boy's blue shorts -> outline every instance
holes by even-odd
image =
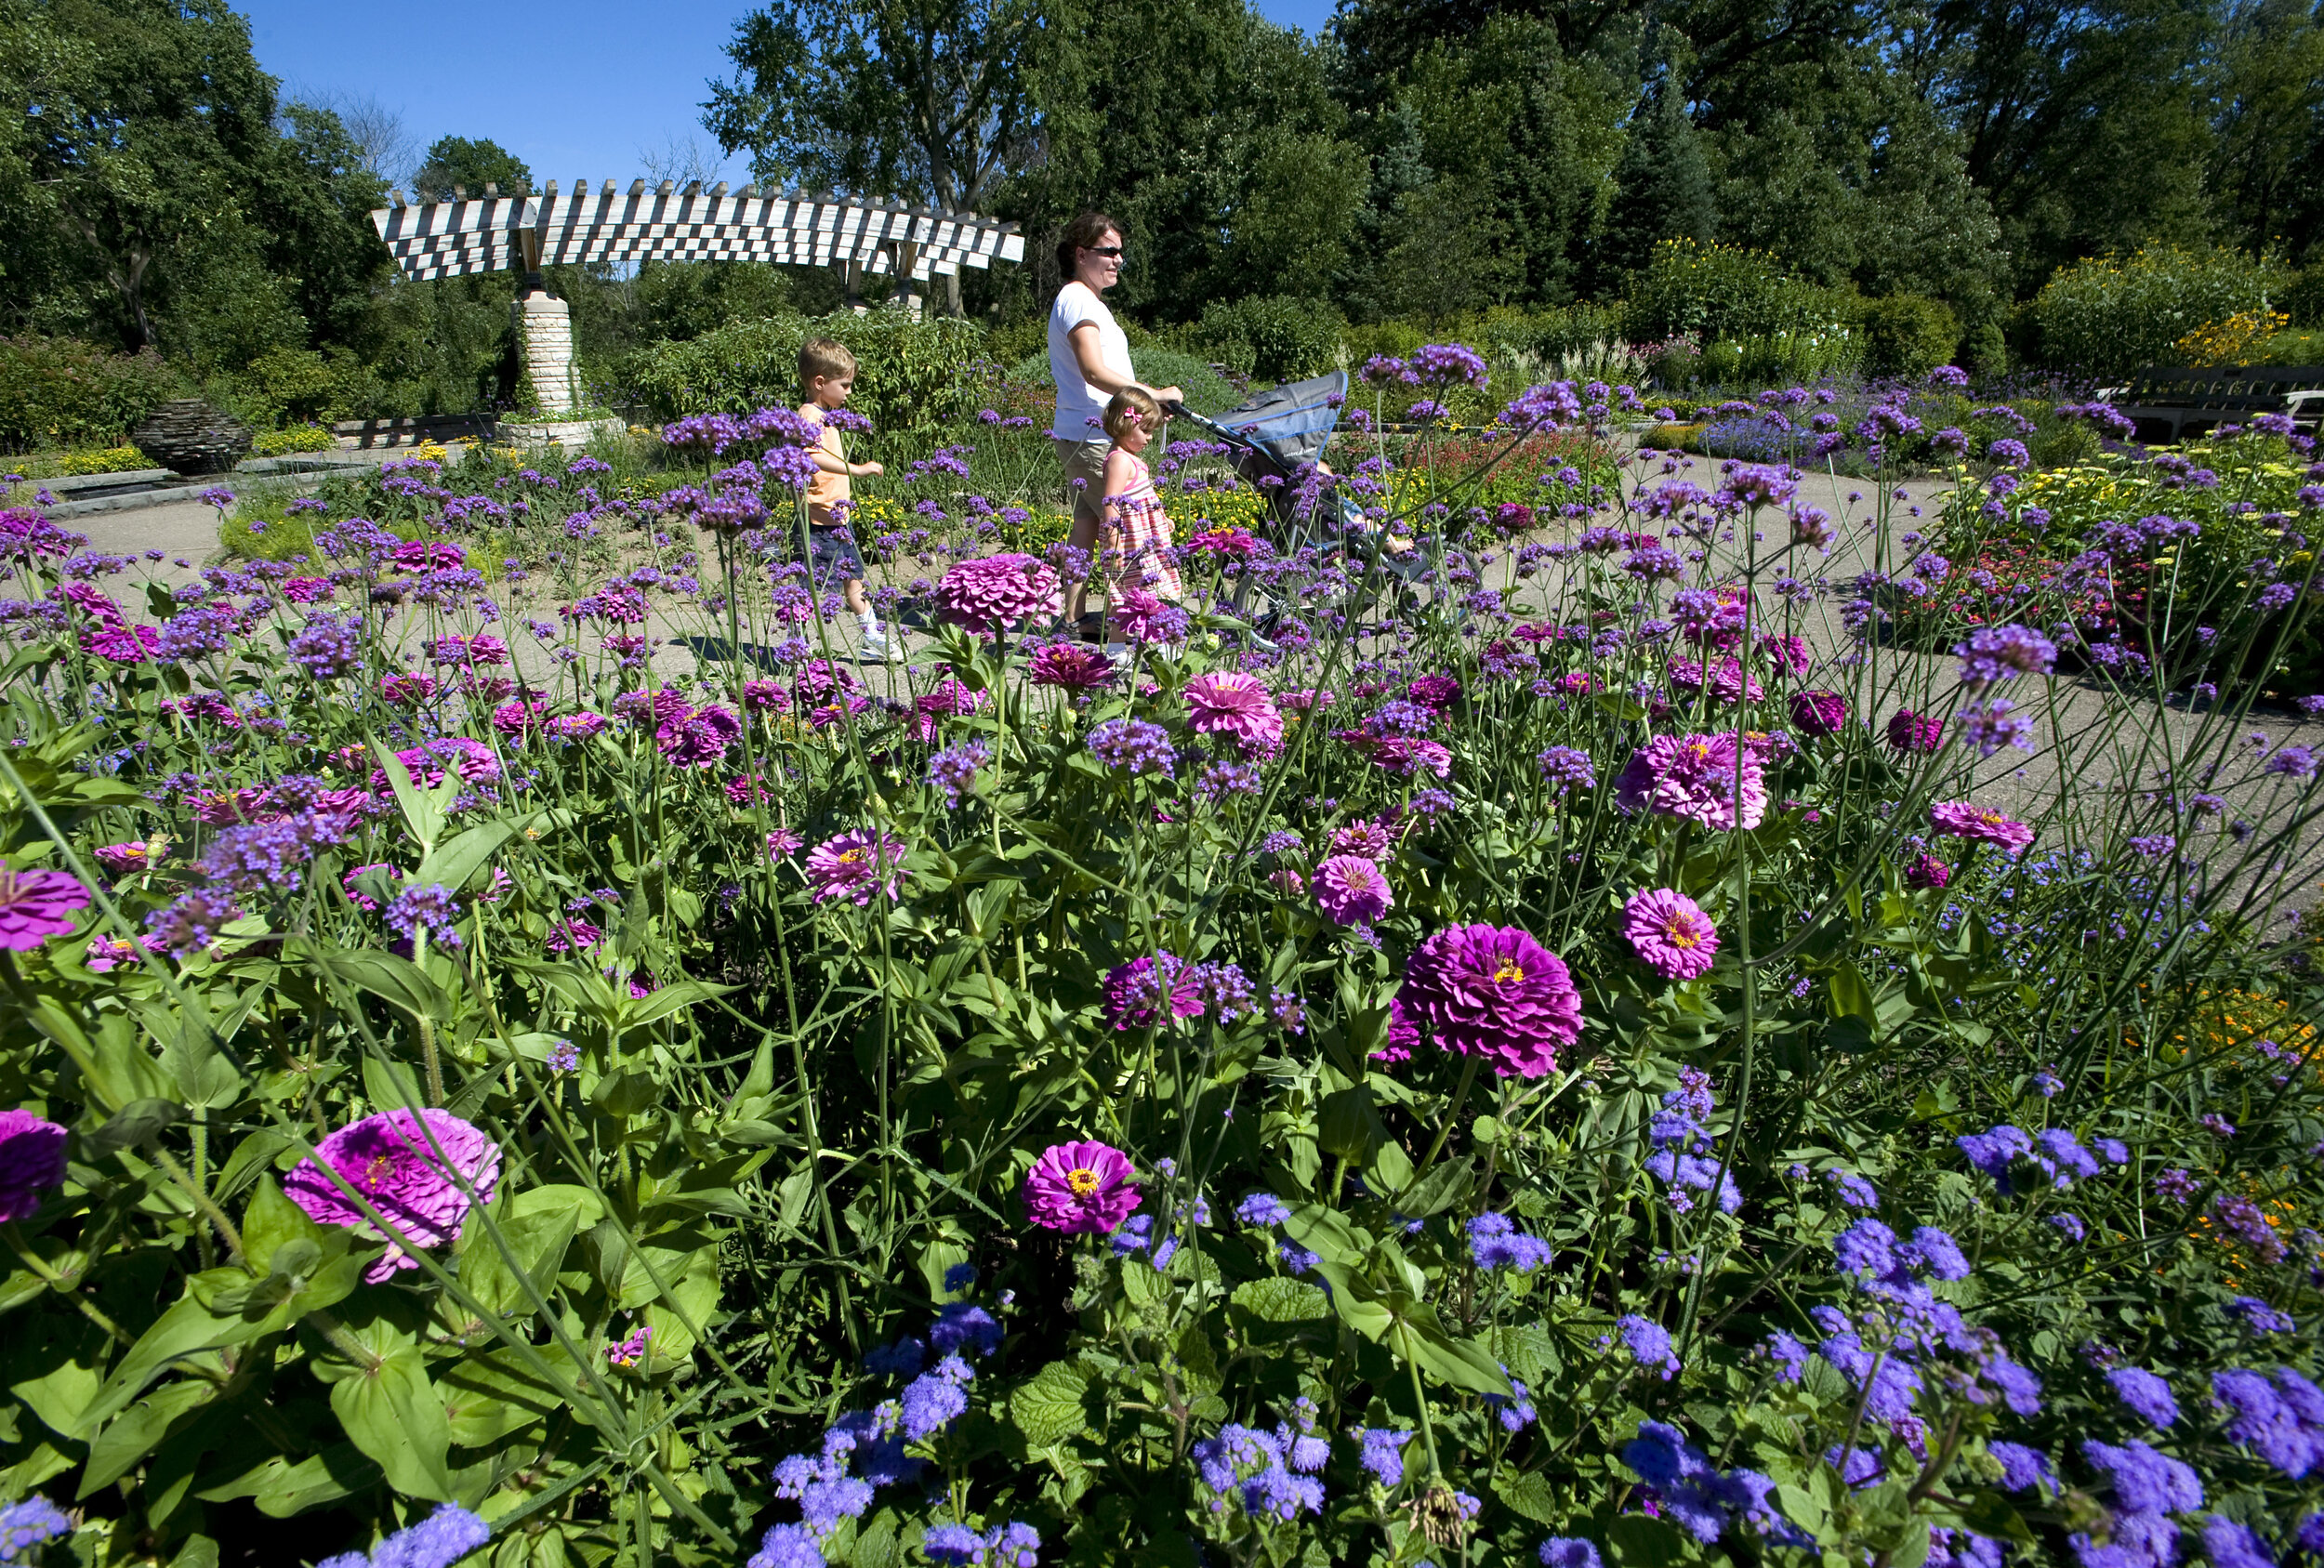
[[[844,526],[817,526],[811,524],[808,531],[811,549],[811,576],[818,592],[838,588],[848,580],[861,578],[864,574],[863,563],[850,530]]]

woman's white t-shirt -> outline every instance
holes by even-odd
[[[1099,356],[1102,364],[1127,379],[1134,375],[1126,336],[1097,294],[1076,279],[1066,283],[1058,294],[1049,320],[1047,336],[1049,357],[1058,389],[1057,408],[1051,433],[1057,439],[1076,441],[1105,439],[1099,421],[1111,396],[1087,382],[1070,339],[1074,329],[1089,323],[1098,328]]]

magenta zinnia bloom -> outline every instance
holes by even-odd
[[[1262,682],[1256,676],[1241,671],[1215,671],[1195,677],[1182,692],[1189,707],[1189,726],[1197,732],[1231,734],[1246,752],[1271,752],[1280,746],[1284,729],[1282,718]]]
[[[1996,843],[2014,852],[2031,844],[2035,835],[2031,826],[2013,820],[1997,809],[1978,807],[1967,801],[1939,803],[1931,807],[1931,818],[1938,831],[1968,840]]]
[[[1393,1063],[1408,1061],[1419,1038],[1418,1027],[1408,1020],[1401,996],[1392,996],[1390,1003],[1390,1021],[1385,1041],[1381,1048],[1370,1053],[1370,1060]]]
[[[1719,943],[1712,920],[1694,901],[1672,889],[1664,889],[1636,893],[1625,904],[1624,933],[1644,964],[1667,979],[1694,979],[1710,970]]]
[[[1094,689],[1111,684],[1115,678],[1114,667],[1101,650],[1080,642],[1059,642],[1041,649],[1028,664],[1027,674],[1033,684],[1076,690]]]
[[[1580,1000],[1566,966],[1523,929],[1479,925],[1447,927],[1431,935],[1411,957],[1399,995],[1409,1010],[1428,1020],[1441,1048],[1487,1059],[1500,1074],[1539,1077],[1555,1069],[1557,1049],[1577,1040],[1581,1025]]]
[[[1052,1145],[1040,1156],[1024,1181],[1023,1195],[1028,1212],[1036,1225],[1070,1233],[1103,1234],[1115,1231],[1142,1200],[1131,1182],[1133,1172],[1130,1161],[1122,1152],[1096,1140]]]
[[[1893,717],[1885,731],[1890,748],[1901,755],[1921,755],[1933,753],[1937,749],[1942,737],[1943,722],[1942,718],[1919,714],[1908,708],[1902,708]]]
[[[164,849],[164,840],[145,841],[141,840],[119,843],[97,848],[94,851],[95,858],[105,871],[116,876],[148,869]]]
[[[416,1268],[406,1249],[431,1248],[456,1240],[472,1202],[489,1202],[497,1181],[501,1156],[498,1145],[478,1128],[448,1112],[430,1107],[416,1113],[402,1109],[370,1115],[327,1137],[316,1148],[317,1158],[302,1163],[283,1183],[286,1195],[318,1223],[339,1225],[390,1244],[388,1251],[365,1274],[368,1283],[380,1283],[398,1271]],[[388,1222],[389,1233],[382,1233],[332,1178],[332,1171],[356,1191]]]
[[[1733,732],[1656,737],[1634,755],[1618,780],[1618,801],[1627,811],[1646,809],[1684,817],[1721,830],[1756,828],[1763,819],[1768,801],[1758,748],[1745,745],[1738,759],[1737,737]]]
[[[1795,726],[1803,733],[1813,736],[1828,736],[1838,732],[1845,722],[1847,711],[1845,700],[1839,692],[1820,690],[1796,692],[1790,700],[1789,712]]]
[[[938,585],[935,595],[943,619],[957,624],[980,636],[986,636],[1029,615],[1059,611],[1059,578],[1051,567],[1033,556],[1011,553],[962,561],[951,568]]]
[[[815,903],[844,895],[859,905],[867,905],[885,876],[885,890],[890,901],[899,899],[905,844],[900,839],[882,831],[851,830],[829,840],[811,851],[805,864],[806,875],[814,888]]]
[[[66,1172],[66,1129],[24,1110],[12,1109],[0,1113],[0,1223],[10,1223],[31,1217],[40,1206],[43,1192],[62,1185]]]
[[[28,950],[39,947],[49,939],[73,930],[73,913],[90,904],[92,894],[77,878],[59,871],[35,868],[21,870],[0,869],[0,948]]]
[[[1393,903],[1393,895],[1385,874],[1371,857],[1344,853],[1326,860],[1315,869],[1314,887],[1316,901],[1323,913],[1339,925],[1370,925],[1384,916]]]

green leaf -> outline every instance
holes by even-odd
[[[164,1312],[136,1341],[81,1415],[75,1435],[91,1435],[120,1411],[172,1362],[205,1351],[248,1341],[263,1331],[264,1321],[216,1315],[196,1292],[197,1284],[206,1287],[205,1295],[248,1285],[251,1280],[241,1269],[210,1270],[187,1281],[187,1294]]]
[[[429,1381],[424,1362],[416,1348],[398,1345],[373,1365],[360,1369],[331,1386],[330,1403],[350,1442],[380,1466],[390,1485],[398,1492],[436,1501],[452,1501],[452,1484],[445,1462],[451,1435],[444,1403]]]
[[[373,748],[389,781],[408,831],[424,849],[431,848],[443,827],[445,808],[448,802],[439,802],[435,793],[422,793],[400,758],[383,742],[375,742]],[[447,770],[446,782],[454,775]]]
[[[1051,1362],[1009,1397],[1009,1415],[1031,1448],[1045,1448],[1071,1437],[1090,1432],[1084,1399],[1090,1382],[1089,1375],[1074,1361]]]
[[[1392,1340],[1404,1356],[1441,1380],[1473,1392],[1509,1397],[1512,1391],[1508,1378],[1487,1349],[1472,1340],[1452,1337],[1443,1326],[1433,1307],[1419,1305],[1400,1312]]]
[[[579,1225],[582,1209],[569,1205],[541,1212],[498,1217],[488,1226],[480,1215],[458,1242],[459,1277],[463,1288],[488,1311],[505,1314],[531,1312],[533,1297],[524,1289],[524,1280],[529,1279],[535,1294],[546,1300]],[[493,1237],[495,1230],[515,1261],[515,1272]]]
[[[1512,1477],[1505,1475],[1493,1481],[1493,1489],[1502,1503],[1512,1511],[1539,1524],[1554,1524],[1562,1517],[1546,1480],[1538,1472],[1525,1472]]]
[[[125,1148],[142,1147],[167,1127],[186,1118],[185,1109],[175,1101],[159,1099],[139,1099],[125,1105],[85,1141],[85,1147],[92,1153],[108,1154]]]
[[[183,1418],[218,1399],[220,1388],[205,1380],[189,1379],[168,1385],[131,1406],[109,1424],[91,1445],[87,1465],[77,1497],[85,1499],[125,1475]]]
[[[449,995],[409,959],[376,950],[354,951],[326,948],[308,941],[294,945],[316,968],[338,982],[370,993],[416,1017],[449,1021],[454,1008]]]
[[[1470,1189],[1473,1174],[1473,1157],[1465,1155],[1434,1166],[1416,1184],[1396,1197],[1395,1210],[1410,1219],[1425,1219],[1439,1213]]]
[[[703,1000],[730,993],[737,987],[713,985],[695,981],[685,981],[659,988],[631,1008],[624,1009],[620,1023],[622,1030],[639,1027],[658,1021]]]
[[[469,827],[429,852],[410,879],[413,887],[441,885],[456,892],[461,890],[477,875],[522,824],[518,820],[503,818]]]
[[[1669,1521],[1641,1514],[1622,1514],[1606,1523],[1606,1540],[1617,1562],[1649,1568],[1661,1568],[1688,1559],[1684,1539]]]

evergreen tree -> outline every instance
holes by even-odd
[[[1709,243],[1718,238],[1718,207],[1710,164],[1701,138],[1672,75],[1667,72],[1649,87],[1633,116],[1614,177],[1616,192],[1603,231],[1593,250],[1591,276],[1594,286],[1604,293],[1618,288],[1622,275],[1644,266],[1656,244],[1675,238]]]

